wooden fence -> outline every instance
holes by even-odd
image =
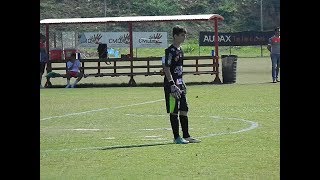
[[[129,85],[132,86],[137,86],[133,76],[141,75],[148,76],[159,75],[164,76],[161,57],[151,57],[129,58],[123,57],[121,58],[95,59],[79,59],[82,64],[81,70],[84,74],[84,78],[92,76],[97,77],[101,77],[108,76],[112,77],[125,76],[130,76]],[[196,75],[207,74],[216,75],[212,83],[221,83],[219,76],[219,66],[218,57],[206,56],[189,56],[184,58],[183,73]],[[66,60],[50,60],[47,65],[47,73],[51,72],[51,71],[59,73],[63,75],[66,73]],[[50,82],[50,78],[47,78],[46,87],[52,86],[52,83]]]

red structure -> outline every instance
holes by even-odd
[[[133,40],[132,36],[133,32],[133,24],[137,22],[143,23],[144,22],[159,22],[190,21],[209,21],[213,23],[215,38],[214,36],[215,43],[214,47],[215,51],[215,55],[213,58],[213,63],[219,64],[219,58],[218,35],[218,21],[225,20],[222,16],[218,14],[205,14],[201,15],[182,15],[160,16],[139,16],[117,17],[108,17],[86,18],[78,18],[56,19],[45,19],[40,21],[40,25],[41,24],[45,25],[46,36],[47,40],[46,41],[46,46],[49,53],[49,35],[50,25],[65,24],[96,24],[117,23],[124,22],[128,24],[128,28],[130,37],[130,55],[128,58],[132,60],[133,58]],[[131,68],[131,76],[129,84],[135,84],[133,77],[133,68]],[[217,73],[213,83],[222,83]],[[216,68],[220,67],[214,67],[213,72],[219,72]],[[131,61],[131,67],[133,67],[133,61]]]

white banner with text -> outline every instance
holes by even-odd
[[[129,32],[86,32],[84,33],[80,33],[78,37],[78,43],[79,41],[78,47],[97,47],[98,43],[103,43],[108,45],[108,48],[120,48],[118,47],[125,48],[123,47],[129,48],[130,46],[130,41]],[[133,32],[133,48],[167,48],[167,32]]]

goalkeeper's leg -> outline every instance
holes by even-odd
[[[188,105],[186,100],[186,96],[184,92],[183,94],[182,92],[180,101],[179,116],[180,122],[183,133],[183,138],[191,143],[196,143],[201,142],[201,141],[190,136],[189,132],[188,115],[188,109],[189,111]]]
[[[183,138],[187,138],[191,136],[189,134],[188,123],[188,114],[187,114],[189,109],[188,106],[188,104],[186,100],[186,96],[184,92],[181,95],[179,111],[179,117],[182,130],[183,134]]]
[[[166,105],[166,109],[167,113],[170,113],[170,122],[174,138],[175,139],[177,139],[179,136],[179,127],[178,110],[178,101],[170,95],[171,89],[170,91],[170,86],[164,86],[164,90]]]

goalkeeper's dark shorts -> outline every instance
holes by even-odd
[[[171,113],[178,114],[178,111],[188,111],[189,108],[188,107],[186,96],[187,95],[183,92],[181,95],[181,98],[178,100],[174,98],[174,97],[170,95],[171,90],[170,88],[170,84],[165,84],[164,87],[165,99],[166,103],[166,107],[167,113]],[[182,87],[181,86],[177,86],[181,89],[182,91]]]

